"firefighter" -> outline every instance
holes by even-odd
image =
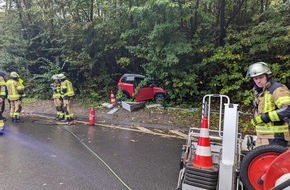
[[[66,76],[62,73],[63,74],[58,74],[58,78],[60,79],[61,83],[61,93],[63,100],[63,107],[64,119],[61,121],[65,122],[69,122],[69,124],[72,124],[74,120],[74,114],[72,113],[71,106],[72,99],[75,94],[74,91],[72,83],[68,80]]]
[[[20,118],[20,113],[22,109],[21,100],[24,95],[24,88],[23,81],[16,72],[14,72],[14,71],[10,73],[10,79],[6,82],[7,92],[8,94],[7,99],[9,100],[10,104],[10,116],[12,120],[12,122],[22,122],[22,120]]]
[[[275,81],[272,75],[272,72],[270,68],[266,63],[262,62],[258,62],[253,64],[248,68],[247,77],[251,77],[254,84],[254,88],[253,89],[255,97],[254,102],[254,107],[255,111],[254,116],[251,122],[255,127],[257,135],[256,146],[266,145],[270,144],[274,144],[283,146],[287,147],[288,142],[290,138],[289,129],[288,123],[284,121],[290,118],[290,92],[288,88],[284,85]]]
[[[52,96],[56,110],[56,116],[55,120],[61,121],[60,120],[64,119],[63,106],[63,100],[61,96],[61,86],[60,81],[57,74],[56,74],[51,77],[53,79],[53,83],[50,86],[51,90],[53,91],[53,95]]]
[[[6,89],[5,74],[4,72],[0,72],[0,131],[3,131],[4,129],[4,122],[6,119],[7,118],[3,117],[3,113],[5,109],[5,100],[7,96]]]

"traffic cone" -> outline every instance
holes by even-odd
[[[92,107],[89,111],[89,120],[88,124],[91,126],[93,126],[95,123],[95,111]]]
[[[209,169],[213,168],[212,156],[211,153],[210,142],[209,133],[208,120],[207,116],[203,116],[201,124],[200,134],[199,135],[196,149],[194,157],[192,163],[193,166],[202,168]]]
[[[113,91],[111,91],[111,104],[114,106],[118,105],[117,104]]]

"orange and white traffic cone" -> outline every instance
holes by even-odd
[[[212,156],[211,152],[210,143],[209,133],[208,120],[207,116],[203,116],[202,119],[200,133],[198,139],[197,146],[194,157],[192,163],[193,166],[202,168],[206,169],[210,169],[213,168]]]
[[[114,106],[118,105],[117,104],[113,91],[111,91],[111,96],[110,94],[111,98],[111,104]]]

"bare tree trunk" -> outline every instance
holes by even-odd
[[[192,37],[193,37],[197,29],[198,25],[198,18],[199,20],[198,15],[198,10],[200,1],[198,0],[196,0],[195,9],[194,16],[194,20],[192,22],[191,29],[192,27],[191,31],[192,29]]]
[[[263,13],[264,9],[264,1],[262,0],[260,0],[260,12]]]
[[[225,44],[226,31],[225,24],[225,12],[226,2],[225,0],[221,0],[220,3],[220,31],[219,44],[220,46],[224,46]]]
[[[23,20],[23,9],[21,5],[21,0],[15,0],[16,7],[18,11],[19,20],[22,28],[24,31],[26,24],[25,26],[25,22]]]
[[[23,4],[25,8],[25,10],[29,10],[31,7],[32,6],[30,0],[23,0]],[[27,18],[30,24],[31,22],[32,24],[32,20],[31,15],[28,11],[27,16]]]
[[[134,22],[132,14],[130,14],[130,19],[129,17],[130,21],[130,29],[133,29],[134,27],[134,23],[132,22]],[[129,7],[130,11],[131,9],[133,5],[133,4],[132,0],[129,0]]]
[[[90,22],[93,22],[93,18],[94,8],[94,0],[91,0],[90,3],[90,20],[89,18]]]

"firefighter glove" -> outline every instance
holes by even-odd
[[[24,90],[18,90],[18,94],[23,95],[24,94]]]
[[[70,99],[69,96],[65,95],[66,96],[63,96],[64,101],[65,100],[69,100]]]
[[[255,117],[251,120],[251,124],[255,126],[256,125],[263,123],[267,123],[270,122],[270,119],[268,114],[266,113],[264,113]]]

